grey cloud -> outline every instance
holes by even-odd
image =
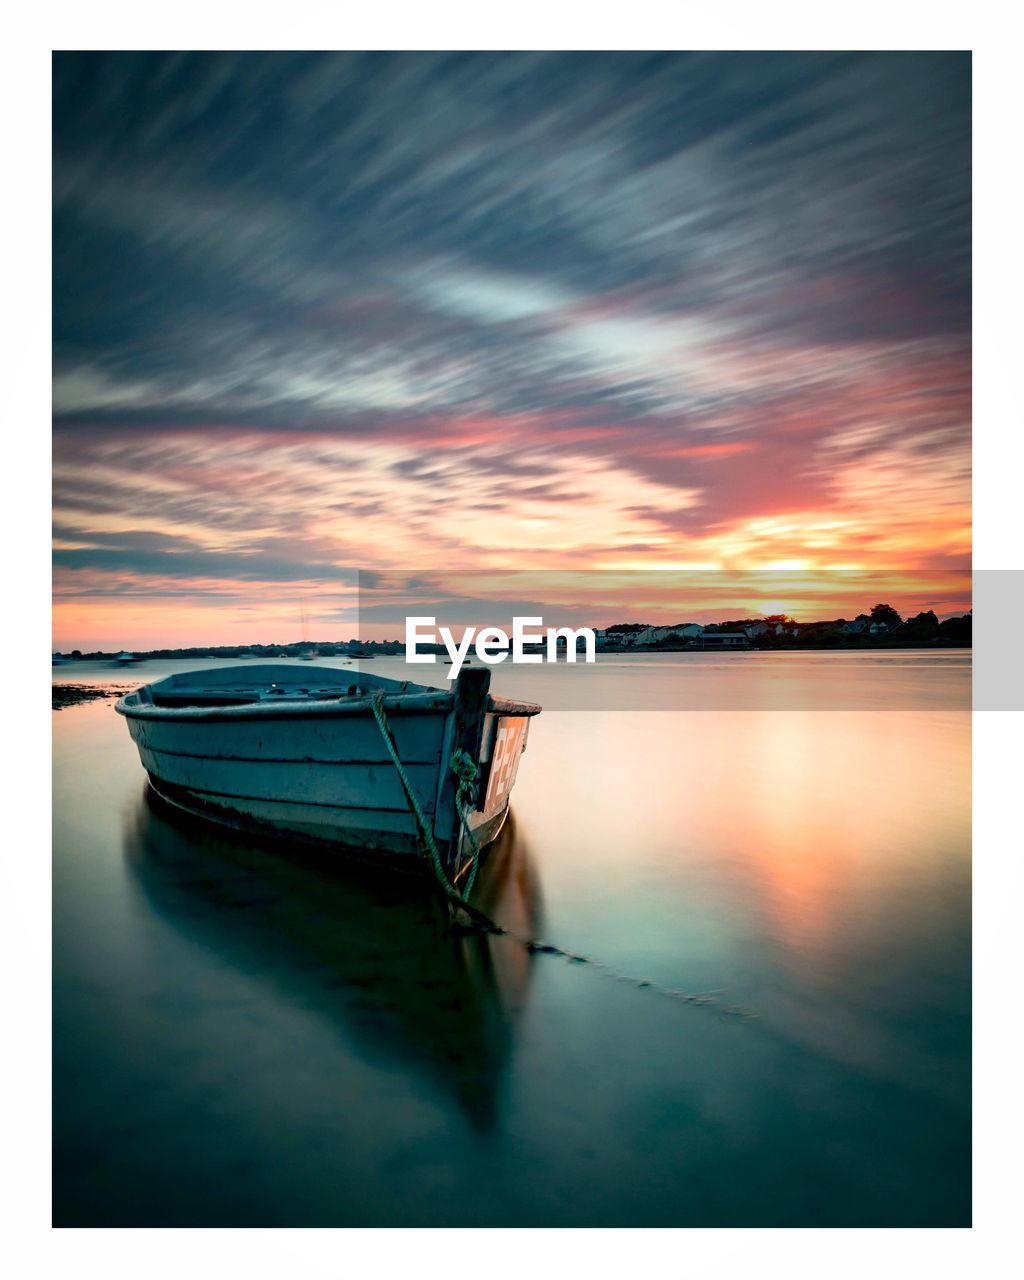
[[[184,420],[201,412],[259,425],[367,412],[501,411],[621,404],[638,413],[680,412],[696,404],[685,377],[665,377],[663,360],[643,357],[642,333],[656,334],[659,317],[692,317],[709,335],[801,343],[829,332],[840,341],[903,324],[903,336],[967,325],[969,64],[962,55],[118,55],[58,55],[55,80],[56,350],[61,414],[154,413]],[[619,331],[638,333],[616,356],[572,309],[625,306]],[[813,293],[823,275],[834,281],[831,304]]]

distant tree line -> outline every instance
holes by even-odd
[[[635,646],[644,650],[677,651],[688,648],[701,649],[705,637],[726,633],[743,633],[752,649],[772,649],[903,647],[970,647],[972,643],[972,614],[940,620],[932,609],[923,611],[904,620],[891,604],[880,602],[852,619],[840,618],[802,623],[783,613],[754,617],[743,617],[703,625],[700,635],[686,636],[674,634],[671,626],[652,627],[645,623],[616,623],[604,629],[605,646],[619,647],[616,641],[621,636],[621,646],[632,648],[631,637],[645,631],[656,630],[662,634]],[[689,624],[679,623],[675,628],[680,631]]]

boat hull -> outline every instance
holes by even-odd
[[[149,771],[149,786],[164,801],[189,815],[238,831],[278,841],[293,841],[334,848],[341,854],[383,856],[426,865],[419,836],[412,822],[392,813],[380,810],[313,807],[275,799],[257,799],[217,796],[171,783]],[[507,817],[510,804],[506,802],[498,812],[485,817],[474,813],[471,828],[480,847],[484,848],[498,836]]]
[[[471,850],[455,805],[455,784],[450,767],[454,750],[469,744],[480,773],[465,817],[479,847],[494,839],[505,819],[529,717],[505,713],[521,709],[484,696],[469,716],[465,699],[447,691],[425,689],[409,694],[405,685],[363,675],[362,685],[384,689],[387,729],[403,769],[400,777],[368,697],[296,703],[286,700],[279,705],[210,705],[213,694],[194,693],[198,705],[175,705],[176,686],[151,685],[118,703],[153,789],[167,802],[193,815],[239,830],[369,854],[424,859],[424,843],[406,791],[408,787],[452,874],[457,876]],[[244,680],[250,685],[258,670],[247,665]],[[337,671],[338,680],[351,681],[351,673]],[[203,673],[218,676],[223,687],[228,673]]]

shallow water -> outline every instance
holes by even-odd
[[[951,653],[731,655],[706,660],[696,683],[690,654],[616,659],[599,673],[548,669],[497,668],[494,688],[545,702],[518,775],[513,819],[489,859],[479,890],[481,904],[514,930],[598,960],[590,965],[527,951],[514,939],[453,936],[434,897],[403,876],[378,877],[330,857],[294,859],[177,818],[150,803],[135,749],[109,701],[54,712],[54,1015],[55,1221],[61,1224],[470,1225],[964,1224],[969,1221],[970,782],[969,655]],[[136,683],[201,663],[154,662],[125,672],[86,662],[54,670],[54,681]],[[445,672],[377,659],[366,670],[443,681]],[[698,711],[625,709],[678,705],[681,680],[700,690]],[[579,681],[600,673],[601,694]],[[687,1004],[664,989],[707,998]]]

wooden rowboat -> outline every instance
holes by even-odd
[[[308,672],[288,665],[250,665],[178,674],[142,687],[117,701],[154,790],[168,802],[194,814],[235,828],[341,846],[362,853],[425,858],[432,841],[454,883],[472,858],[474,844],[481,848],[496,837],[504,821],[531,719],[541,707],[489,695],[490,670],[470,667],[449,691],[326,666]]]

